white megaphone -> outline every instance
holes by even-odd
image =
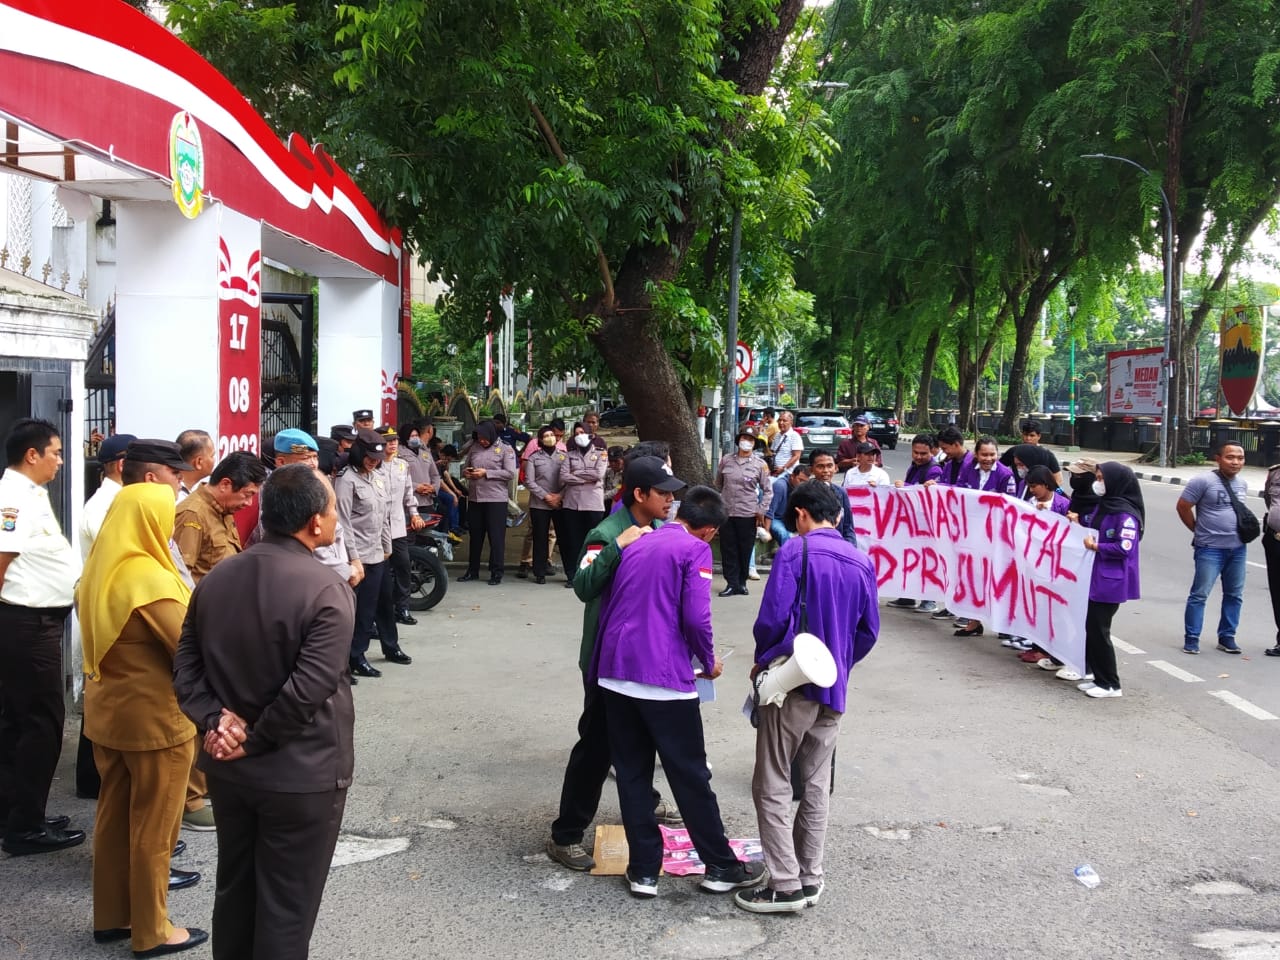
[[[789,657],[776,658],[757,678],[756,688],[759,705],[773,704],[781,706],[788,692],[801,685],[810,684],[823,688],[829,688],[834,684],[837,674],[836,664],[830,650],[818,637],[809,633],[799,633],[794,638],[793,654]]]

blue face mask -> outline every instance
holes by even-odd
[[[421,440],[415,436],[406,441],[410,449],[417,450],[422,446]]]

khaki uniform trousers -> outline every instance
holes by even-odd
[[[132,950],[144,951],[164,943],[175,929],[168,919],[167,902],[170,859],[180,831],[183,801],[197,741],[194,737],[180,745],[148,751],[120,751],[94,744],[93,753],[102,783],[98,801],[94,838],[93,883],[94,930],[132,927]]]
[[[781,707],[762,706],[759,711],[752,793],[757,813],[759,834],[772,889],[786,893],[798,890],[805,885],[817,885],[821,880],[829,801],[830,769],[842,715],[793,691],[789,693]],[[793,790],[791,772],[793,759],[805,791],[792,819],[791,809]]]

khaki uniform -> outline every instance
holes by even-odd
[[[186,608],[175,600],[160,600],[136,609],[98,667],[98,678],[86,682],[84,700],[85,735],[93,742],[94,760],[102,778],[94,836],[93,885],[94,930],[132,927],[132,947],[136,952],[164,944],[174,929],[167,916],[168,861],[180,831],[184,797],[195,752],[195,727],[179,710],[173,688],[173,662]]]
[[[241,552],[242,546],[232,514],[224,511],[213,497],[207,485],[201,485],[189,496],[179,503],[176,511],[174,540],[196,584],[221,560]]]

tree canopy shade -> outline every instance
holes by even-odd
[[[178,0],[171,15],[187,40],[219,66],[274,121],[316,131],[452,291],[444,321],[478,331],[485,306],[514,284],[555,356],[582,355],[589,344],[615,377],[637,417],[640,434],[670,439],[676,464],[691,479],[707,475],[690,405],[691,389],[718,379],[716,301],[729,245],[721,240],[733,204],[749,205],[754,222],[772,225],[752,240],[759,322],[766,327],[808,315],[808,300],[794,291],[784,242],[796,236],[812,210],[799,160],[825,148],[817,108],[803,98],[765,96],[772,78],[802,79],[814,59],[801,40],[782,53],[803,9],[803,0],[441,0],[388,0],[356,5],[201,2]]]

